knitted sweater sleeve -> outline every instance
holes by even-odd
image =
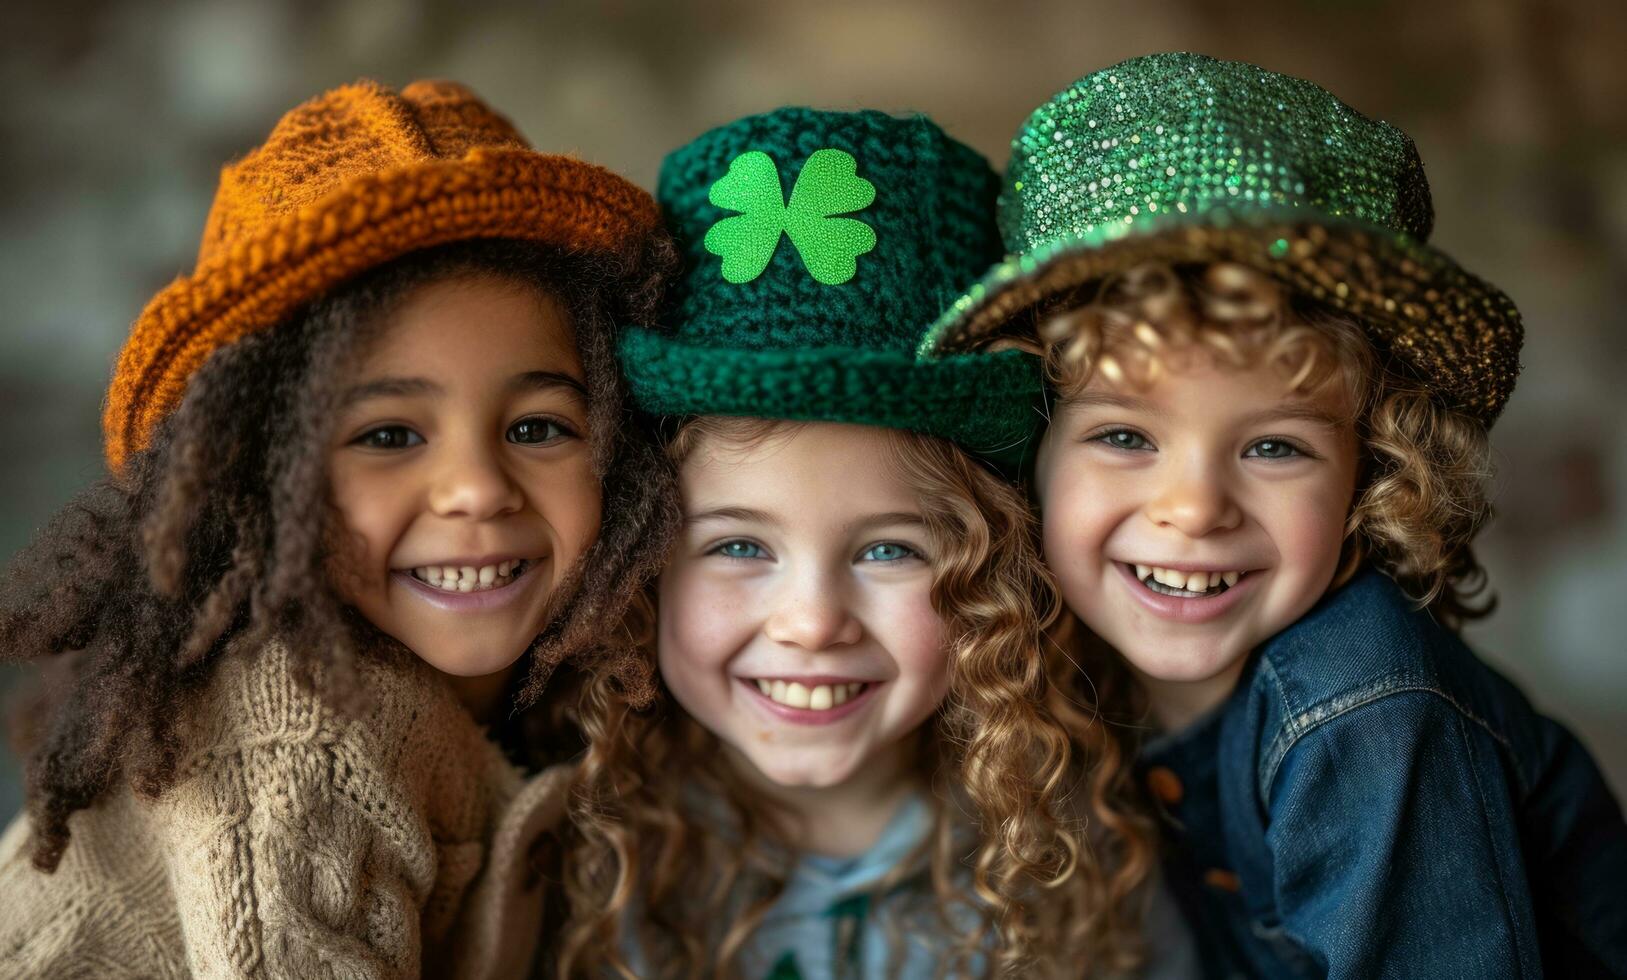
[[[200,978],[340,977],[373,980],[419,976],[422,952],[421,913],[436,881],[438,851],[420,808],[377,738],[357,736],[359,726],[344,723],[290,687],[277,682],[238,700],[242,719],[208,751],[191,758],[184,778],[157,801],[152,825],[160,831],[192,974]]]

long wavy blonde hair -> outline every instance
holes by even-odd
[[[891,435],[893,462],[918,495],[934,549],[932,599],[949,639],[950,691],[922,734],[920,764],[933,781],[933,830],[917,859],[876,888],[879,894],[925,861],[932,893],[923,903],[950,947],[940,969],[944,976],[1110,976],[1132,970],[1139,959],[1142,887],[1155,860],[1151,826],[1124,801],[1128,765],[1116,738],[1069,694],[1077,668],[1045,632],[1060,610],[1056,587],[1039,558],[1033,518],[1020,492],[943,440],[899,431]],[[556,866],[569,915],[561,927],[553,967],[558,977],[634,975],[621,950],[629,930],[649,967],[663,977],[738,977],[741,950],[785,886],[796,856],[777,815],[731,768],[713,737],[664,694],[652,710],[637,710],[609,674],[583,678],[575,719],[585,739]],[[670,441],[670,455],[679,466],[702,440],[719,439],[748,446],[796,423],[705,417],[685,422]],[[698,789],[729,809],[728,835],[691,817],[684,804]]]

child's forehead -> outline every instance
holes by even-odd
[[[419,373],[449,369],[470,361],[542,363],[581,372],[573,321],[565,304],[539,286],[488,276],[462,276],[435,280],[413,288],[388,310],[362,352],[363,371],[413,369]]]
[[[708,420],[691,444],[682,464],[685,470],[712,469],[726,471],[731,468],[769,472],[803,469],[821,472],[833,471],[858,458],[881,464],[891,458],[888,429],[860,424],[717,417]]]
[[[777,429],[762,439],[748,441],[722,433],[707,433],[680,465],[680,488],[686,525],[697,533],[713,533],[727,528],[756,527],[783,545],[793,541],[811,547],[845,547],[879,527],[921,523],[919,496],[887,448],[886,430],[868,426],[817,423]]]

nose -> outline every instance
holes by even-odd
[[[765,621],[764,634],[771,641],[816,652],[857,644],[862,637],[864,628],[852,611],[847,593],[841,582],[819,575],[808,575],[791,582],[770,600],[774,604]]]
[[[1169,465],[1157,492],[1145,507],[1146,517],[1161,527],[1168,527],[1194,538],[1239,527],[1243,519],[1242,511],[1220,467],[1208,465],[1203,459],[1193,459]]]
[[[441,460],[429,496],[430,510],[438,516],[483,520],[514,512],[522,506],[523,496],[519,485],[505,466],[498,449],[486,446],[476,439],[457,441],[447,438],[442,440]]]

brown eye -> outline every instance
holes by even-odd
[[[353,440],[353,444],[374,450],[400,450],[423,443],[423,437],[405,426],[393,425],[376,427],[365,432]]]
[[[543,445],[576,435],[555,420],[538,416],[522,419],[516,422],[509,428],[506,437],[510,442],[523,445]]]

